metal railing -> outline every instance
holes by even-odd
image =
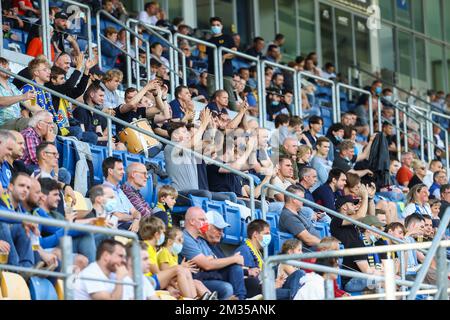
[[[218,70],[219,66],[218,47],[213,44],[209,42],[192,37],[177,33],[175,33],[173,37],[173,41],[174,45],[178,47],[178,39],[183,39],[201,45],[205,46],[213,50],[214,50],[213,56],[214,62],[214,74],[215,86],[215,90],[218,90],[220,88],[219,69]]]
[[[449,137],[448,130],[440,125],[441,124],[433,124],[432,122],[428,122],[428,128],[429,136],[434,140],[433,130],[432,125],[436,125],[444,132],[445,142],[444,140],[445,146],[445,150],[446,163],[447,173],[449,173],[450,172],[450,168],[449,141]],[[430,114],[430,119],[433,119],[433,116],[435,116],[449,120],[450,120],[450,116],[442,113],[439,113],[435,111],[431,111]],[[431,154],[434,154],[434,145],[433,143],[432,148]]]
[[[150,61],[151,57],[150,47],[148,42],[143,37],[119,20],[104,10],[99,10],[96,14],[97,26],[96,31],[97,35],[98,49],[98,63],[100,68],[102,68],[101,41],[102,38],[113,44],[117,48],[124,54],[127,56],[127,83],[128,87],[132,86],[131,68],[129,68],[131,65],[131,60],[135,61],[136,65],[136,86],[139,90],[141,88],[140,77],[140,67],[143,66],[146,68],[147,80],[149,80],[151,75]],[[126,51],[120,48],[115,44],[110,41],[104,36],[101,33],[100,26],[101,24],[100,17],[102,15],[106,16],[110,20],[121,26],[122,28],[126,30]],[[146,64],[142,64],[139,59],[139,50],[137,42],[137,39],[141,40],[145,45],[146,55]],[[131,47],[130,34],[135,37],[135,56],[131,52]]]
[[[336,86],[335,82],[331,80],[323,78],[307,72],[301,71],[302,72],[298,72],[298,85],[300,89],[302,85],[302,79],[303,77],[310,78],[326,83],[330,84],[332,89],[332,103],[333,119],[333,123],[341,122],[340,121],[340,109],[338,114],[337,107],[336,90],[335,86]],[[300,97],[299,101],[300,107],[300,112],[299,116],[302,117],[302,100],[301,91],[300,93]]]
[[[371,92],[369,91],[352,86],[342,83],[338,83],[335,88],[336,92],[336,110],[338,118],[339,119],[340,119],[341,111],[341,105],[340,98],[341,92],[340,88],[343,88],[352,91],[358,92],[369,96],[368,100],[369,104],[369,125],[370,135],[373,135],[374,131],[373,116],[373,96]],[[378,114],[381,115],[381,106],[378,102]]]
[[[161,137],[152,132],[146,130],[124,121],[120,119],[105,113],[95,108],[80,102],[44,86],[36,83],[31,80],[27,79],[8,70],[0,67],[0,72],[3,72],[25,83],[31,84],[36,87],[48,92],[52,95],[62,98],[77,106],[104,117],[107,119],[108,145],[108,155],[112,157],[112,121],[126,127],[134,130],[142,134],[152,137],[160,142],[177,148],[198,159],[201,159],[210,164],[215,165],[241,177],[249,181],[250,195],[249,193],[250,203],[250,208],[253,220],[255,209],[255,187],[253,175],[246,174],[223,163],[208,157],[194,150],[185,147],[179,144]]]
[[[53,277],[62,278],[64,285],[64,296],[65,300],[73,300],[73,290],[70,281],[72,274],[70,268],[73,264],[72,255],[73,250],[72,243],[72,237],[66,235],[69,230],[74,230],[82,232],[103,234],[113,236],[119,236],[129,238],[133,240],[132,249],[132,253],[133,283],[110,280],[105,280],[79,277],[80,280],[86,280],[99,281],[117,284],[130,285],[134,286],[134,296],[136,300],[143,300],[143,294],[142,274],[139,239],[136,233],[120,230],[104,228],[93,226],[67,222],[49,218],[40,217],[19,213],[15,213],[4,210],[0,210],[0,218],[6,218],[8,219],[62,228],[65,230],[65,235],[60,238],[61,252],[62,250],[61,272],[57,272],[44,270],[36,270],[32,268],[28,268],[17,266],[4,265],[0,264],[0,270],[8,270],[13,271]]]
[[[186,56],[174,43],[174,37],[170,30],[147,24],[135,19],[129,18],[126,23],[130,28],[132,23],[136,26],[142,26],[147,32],[161,40],[165,44],[169,47],[169,60],[170,66],[174,68],[169,68],[170,76],[170,84],[171,86],[170,91],[172,96],[174,95],[175,89],[180,83],[179,66],[179,62],[177,52],[182,58],[182,75],[183,85],[187,85],[187,73]],[[160,33],[167,35],[168,39],[165,39]]]
[[[266,65],[280,69],[289,72],[293,74],[293,78],[294,86],[293,84],[294,93],[294,107],[293,114],[301,117],[302,113],[301,106],[301,92],[300,85],[298,81],[297,71],[293,68],[277,63],[266,60],[260,60],[260,68],[261,72],[257,73],[259,74],[258,86],[261,91],[258,91],[258,95],[262,103],[260,106],[260,110],[264,110],[264,116],[262,119],[260,115],[260,124],[263,118],[262,126],[266,128],[267,112],[266,97],[265,74],[265,67]]]

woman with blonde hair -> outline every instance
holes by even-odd
[[[401,216],[402,219],[404,219],[411,214],[416,213],[422,215],[427,215],[432,216],[431,208],[428,202],[429,200],[429,192],[427,186],[424,184],[420,183],[411,188],[406,197],[407,204]]]
[[[411,165],[414,174],[408,185],[409,190],[410,189],[416,185],[421,184],[423,184],[423,181],[427,173],[427,166],[425,162],[418,160],[413,160]]]
[[[313,149],[310,146],[306,145],[301,145],[298,147],[297,156],[297,161],[298,171],[300,171],[303,167],[310,166],[310,162],[312,158],[313,153]]]

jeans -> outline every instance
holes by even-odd
[[[282,287],[276,290],[276,294],[277,300],[293,300],[296,294],[300,287],[300,280],[304,275],[305,277],[305,272],[302,270],[298,270],[289,275]]]
[[[110,235],[102,234],[94,234],[95,244],[97,248],[98,248],[102,241],[106,240],[107,239],[111,239],[111,236]]]
[[[34,254],[32,249],[31,242],[30,238],[26,235],[25,230],[21,224],[14,224],[0,223],[0,240],[7,242],[10,246],[10,250],[8,260],[9,265],[25,267],[33,267],[35,263]]]
[[[95,240],[93,234],[88,233],[86,234],[81,236],[75,237],[72,238],[73,246],[73,252],[76,253],[86,256],[89,261],[89,263],[95,262],[96,254],[96,247]]]
[[[227,282],[231,284],[233,290],[233,294],[241,300],[245,299],[247,295],[247,291],[245,285],[244,279],[244,275],[242,267],[238,265],[231,265],[218,271]]]
[[[363,279],[359,278],[351,278],[346,284],[344,290],[348,292],[355,292],[362,291],[367,287],[372,286],[376,283],[375,282],[374,280]]]
[[[217,291],[218,295],[218,298],[221,300],[228,298],[233,295],[233,288],[231,284],[227,282],[220,280],[204,280],[203,283],[210,291]]]
[[[72,126],[68,128],[69,132],[69,136],[72,136],[76,138],[81,141],[91,144],[96,145],[98,141],[98,135],[94,132],[83,132],[83,130],[78,126]]]

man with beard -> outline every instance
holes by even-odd
[[[93,278],[101,280],[110,280],[123,281],[128,275],[126,264],[126,251],[124,247],[121,243],[114,240],[104,240],[100,245],[97,251],[96,261],[92,263],[80,273],[80,278]],[[122,300],[124,287],[122,284],[118,284],[88,280],[77,280],[75,286],[75,300]]]
[[[54,25],[54,32],[51,41],[58,53],[66,52],[64,42],[67,40],[74,51],[75,55],[80,55],[80,49],[77,42],[75,38],[66,31],[68,26],[67,27],[68,17],[65,12],[59,12],[55,14]]]

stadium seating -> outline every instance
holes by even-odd
[[[103,161],[107,156],[107,149],[106,147],[98,146],[91,145],[91,152],[93,160],[94,180],[94,184],[99,184],[103,183],[103,179],[102,166]]]
[[[1,289],[3,297],[12,300],[31,300],[30,291],[25,281],[19,274],[8,272],[1,272],[0,276],[1,280]]]
[[[58,300],[57,292],[52,284],[48,279],[37,277],[31,277],[29,281],[29,287],[32,301],[33,300]]]
[[[206,201],[207,203],[209,199],[205,197],[199,197],[191,195],[189,195],[189,198],[191,202],[191,206],[193,206],[201,208],[205,210],[206,208]]]
[[[241,241],[241,216],[239,208],[229,206],[225,206],[224,217],[225,222],[229,223],[230,227],[224,229],[224,237],[223,242],[227,244],[235,245],[239,245]]]

